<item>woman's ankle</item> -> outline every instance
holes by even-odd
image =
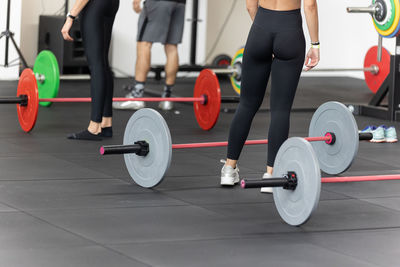
[[[235,160],[227,159],[225,165],[228,166],[232,167],[234,170],[237,166],[237,160]]]
[[[112,127],[112,117],[103,117],[102,120],[101,124],[101,128],[107,128]]]
[[[101,133],[101,124],[97,122],[92,121],[91,120],[87,129],[90,133],[97,135],[97,134]]]

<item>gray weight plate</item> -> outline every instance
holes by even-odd
[[[279,150],[275,161],[274,168],[273,177],[281,177],[291,171],[295,172],[298,180],[298,184],[295,190],[288,190],[281,188],[273,188],[273,196],[276,207],[282,219],[289,225],[298,226],[306,222],[318,205],[321,187],[321,175],[317,158],[313,149],[310,143],[302,138],[294,137],[286,140]]]
[[[170,132],[167,124],[162,116],[156,110],[145,108],[134,113],[128,122],[125,131],[123,145],[129,145],[133,144],[137,141],[145,141],[149,143],[149,153],[145,156],[138,156],[135,154],[124,154],[125,163],[131,177],[138,185],[146,188],[150,188],[159,184],[163,178],[170,165],[172,154],[172,145]]]
[[[327,144],[324,142],[311,142],[318,158],[321,169],[326,173],[335,175],[346,171],[351,165],[358,151],[359,141],[358,126],[350,110],[344,105],[338,102],[327,102],[319,107],[314,114],[309,127],[309,136],[312,137],[323,136],[328,132],[333,132],[336,137],[336,142],[332,145]]]

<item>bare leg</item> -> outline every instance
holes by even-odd
[[[167,59],[167,61],[165,67],[166,79],[166,83],[167,85],[171,85],[175,84],[177,74],[179,67],[179,59],[177,45],[171,44],[165,44],[165,51]]]
[[[226,165],[229,166],[233,167],[231,168],[236,168],[237,162],[237,160],[227,159],[226,161]]]
[[[101,128],[112,127],[112,117],[103,117],[102,120],[101,124]]]
[[[151,53],[152,43],[148,42],[137,42],[137,57],[136,64],[135,77],[136,81],[143,82],[145,82],[147,78],[147,75],[150,69],[151,59]]]
[[[267,166],[267,173],[271,175],[272,175],[273,171],[273,167]]]

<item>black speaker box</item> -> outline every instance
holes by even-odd
[[[89,72],[85,55],[84,50],[80,28],[79,19],[75,21],[69,35],[75,40],[70,42],[64,40],[61,34],[61,30],[65,21],[65,16],[40,16],[39,25],[39,39],[38,52],[45,50],[49,50],[53,52],[57,58],[60,69],[60,74],[88,74]]]

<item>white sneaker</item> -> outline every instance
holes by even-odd
[[[262,187],[261,189],[261,193],[273,193],[273,188],[271,187]],[[264,179],[268,179],[273,177],[268,173],[264,173],[263,177],[261,178]]]
[[[232,186],[238,183],[239,183],[239,169],[238,167],[234,168],[230,167],[232,166],[224,165],[221,171],[221,185],[227,185]],[[221,160],[221,163],[227,164],[225,160]]]
[[[145,108],[145,102],[141,101],[126,101],[124,102],[113,102],[112,106],[113,106],[114,109],[127,110],[138,110],[144,108]],[[133,98],[135,97],[132,92],[124,96],[127,98]]]
[[[161,110],[168,111],[173,109],[173,102],[169,101],[163,101],[159,103],[159,107]]]

